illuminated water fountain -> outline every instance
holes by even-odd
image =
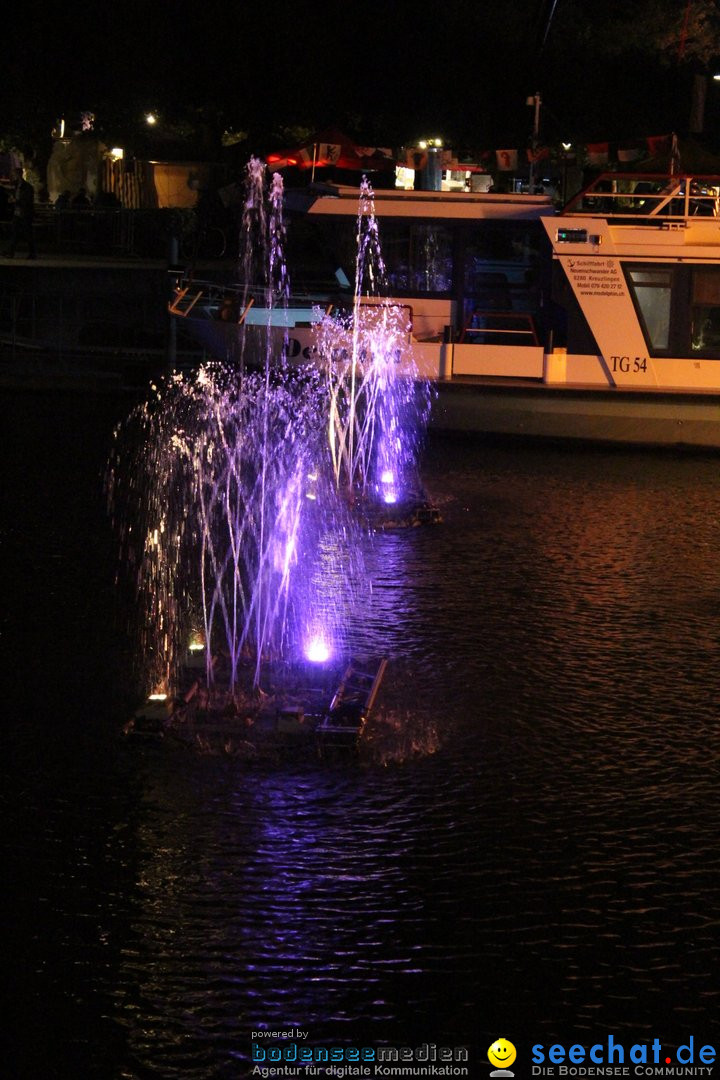
[[[173,374],[119,429],[109,472],[110,503],[121,532],[124,558],[134,566],[140,600],[142,656],[148,691],[163,694],[176,685],[180,670],[204,655],[208,687],[223,681],[223,692],[233,697],[247,685],[259,688],[270,665],[305,658],[316,665],[348,654],[348,628],[358,626],[372,593],[362,558],[369,518],[357,512],[358,503],[388,506],[405,499],[416,481],[417,427],[428,399],[418,395],[411,379],[397,376],[408,338],[401,311],[376,300],[384,275],[370,190],[365,184],[360,201],[356,300],[351,314],[321,321],[318,335],[319,367],[290,370],[283,341],[277,339],[268,319],[264,360],[260,372],[240,372],[212,364],[191,375]],[[250,162],[243,230],[247,241],[245,269],[259,279],[267,312],[288,300],[288,284],[283,256],[282,185],[275,176],[266,195],[263,166]]]

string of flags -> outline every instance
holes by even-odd
[[[611,158],[619,163],[628,164],[671,151],[673,135],[667,134],[646,137],[636,140],[611,145],[608,141],[584,144],[584,155],[575,148],[561,152],[545,146],[525,150],[526,163],[535,163],[553,157],[576,161],[581,157],[589,166],[601,166],[609,164]],[[496,169],[501,172],[517,171],[521,159],[519,150],[514,148],[488,151],[481,155],[481,160],[489,164],[494,156]]]
[[[555,165],[574,163],[585,166],[602,167],[611,163],[630,164],[666,154],[674,160],[677,143],[673,134],[654,135],[612,144],[608,141],[562,146],[539,145],[531,148],[508,147],[482,151],[471,164],[460,160],[437,140],[415,146],[406,146],[397,154],[387,147],[359,146],[337,129],[328,129],[315,135],[301,146],[268,154],[266,161],[274,170],[292,166],[304,170],[331,167],[356,171],[383,171],[401,164],[416,171],[428,168],[458,171],[512,173],[550,158]]]

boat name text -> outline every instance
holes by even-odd
[[[632,358],[626,355],[614,355],[610,357],[613,373],[620,372],[624,373],[633,372],[647,372],[647,358],[639,356]]]

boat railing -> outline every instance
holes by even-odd
[[[681,220],[698,217],[720,217],[720,176],[701,175],[684,173],[671,176],[655,174],[606,173],[601,175],[572,199],[561,214],[578,214],[626,219],[633,223],[650,224],[657,218]]]
[[[265,307],[266,299],[259,290],[247,289],[241,284],[230,285],[198,279],[190,275],[182,277],[178,280],[171,299],[168,304],[168,311],[177,316],[186,317],[190,315],[225,321],[243,322],[254,305]],[[294,296],[277,302],[276,307],[307,308],[309,304],[317,303],[321,307],[328,306],[322,302],[322,298],[319,294],[317,298],[313,297]]]
[[[178,280],[171,299],[168,303],[168,311],[175,316],[213,319],[240,324],[245,322],[253,308],[266,310],[266,297],[258,290],[246,289],[240,284],[232,285],[200,280],[188,274]],[[334,298],[319,287],[316,291],[310,288],[286,298],[278,298],[275,307],[278,313],[287,308],[289,314],[297,310],[310,318],[309,311],[313,311],[311,322],[324,313],[352,311],[354,304],[352,296],[340,295]],[[360,307],[365,310],[382,307],[401,314],[408,337],[412,335],[414,314],[412,305],[379,299],[360,300]]]
[[[540,345],[533,315],[529,313],[509,311],[487,311],[474,309],[462,330],[459,343],[464,344],[495,344]]]
[[[401,314],[403,318],[406,332],[409,338],[412,334],[413,330],[414,311],[412,305],[393,301],[389,301],[381,297],[374,299],[365,299],[360,301],[358,305],[360,309],[366,309],[379,308],[396,313]],[[354,306],[348,302],[346,309],[351,312]]]

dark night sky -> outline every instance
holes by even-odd
[[[660,67],[640,54],[610,59],[589,36],[582,48],[563,36],[560,0],[544,52],[539,52],[552,0],[507,0],[502,4],[457,2],[379,3],[254,3],[180,2],[97,4],[85,13],[30,0],[13,11],[0,105],[7,119],[31,113],[38,124],[83,107],[96,111],[100,124],[153,107],[168,117],[199,110],[262,138],[291,123],[317,128],[335,123],[373,142],[396,144],[434,133],[474,147],[504,144],[526,137],[531,119],[524,99],[537,88],[543,92],[548,139],[574,138],[599,139],[658,133],[681,124],[689,112],[688,73]]]

